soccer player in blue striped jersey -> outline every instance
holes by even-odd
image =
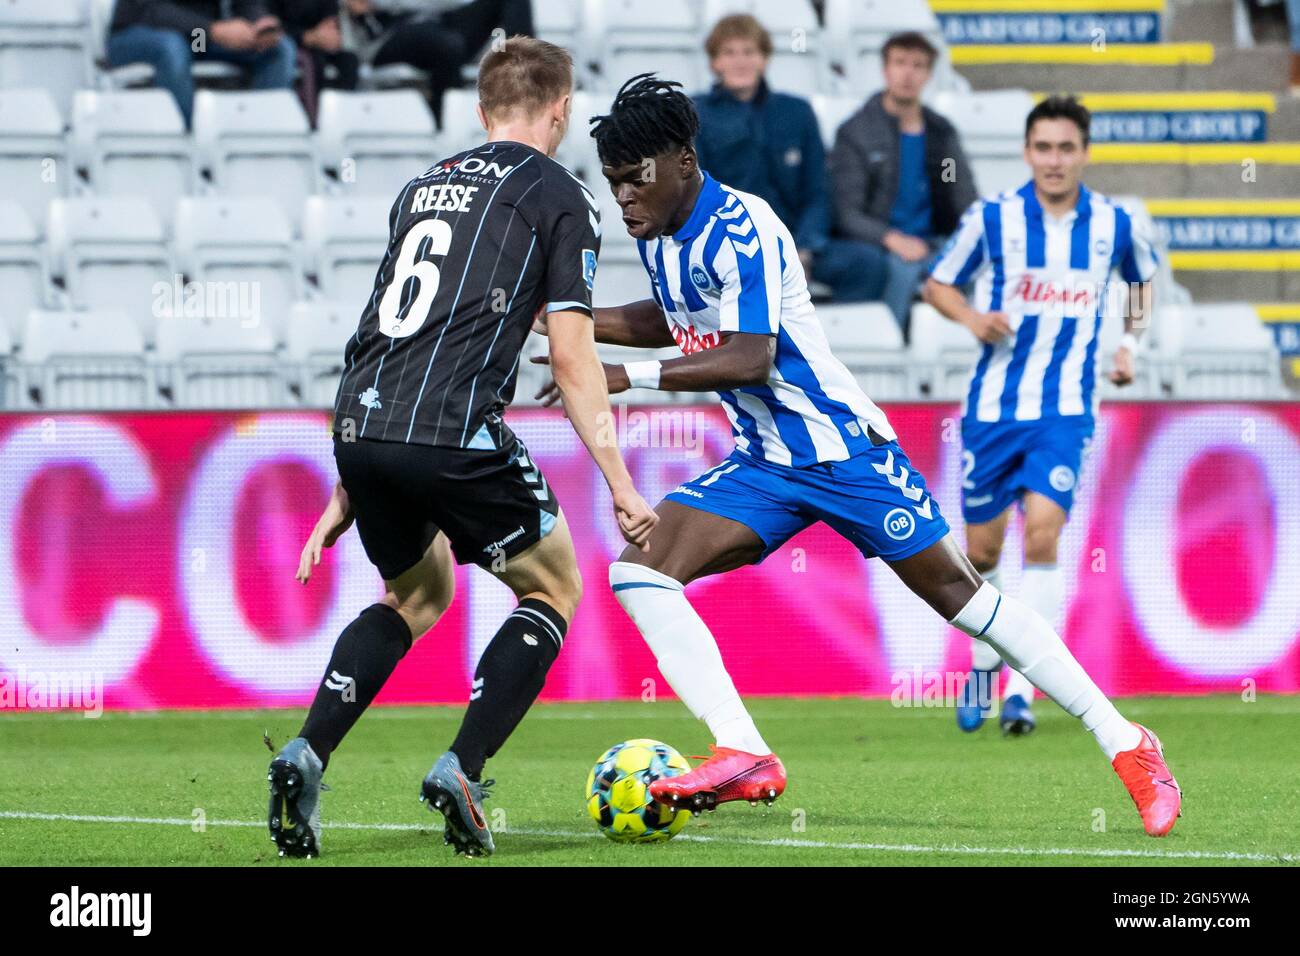
[[[998,568],[1012,503],[1024,512],[1022,598],[1054,626],[1061,620],[1064,581],[1057,563],[1058,541],[1070,511],[1080,468],[1093,432],[1098,396],[1098,334],[1109,292],[1123,291],[1126,329],[1109,379],[1120,386],[1132,381],[1142,317],[1149,315],[1157,255],[1124,209],[1085,187],[1080,178],[1088,160],[1089,112],[1073,98],[1059,97],[1042,100],[1026,118],[1025,158],[1034,175],[1022,188],[974,203],[953,236],[931,265],[926,297],[944,316],[969,328],[982,344],[962,413],[963,463],[962,506],[967,528],[967,556],[984,578],[1001,588]],[[986,642],[972,639],[972,672],[957,712],[958,726],[967,731],[977,730],[992,707],[994,677],[1004,662]],[[1032,684],[1012,668],[1003,684],[1000,723],[1005,734],[1022,735],[1034,729]],[[960,288],[975,281],[973,301],[968,301]],[[1126,286],[1109,284],[1116,271]]]
[[[612,591],[641,632],[672,689],[716,737],[712,756],[693,771],[651,783],[650,794],[664,804],[702,810],[733,799],[773,801],[786,786],[785,769],[751,719],[726,670],[716,641],[683,592],[686,583],[758,562],[813,522],[826,522],[868,557],[880,556],[910,589],[964,633],[981,637],[1092,732],[1139,808],[1148,834],[1163,835],[1174,824],[1181,796],[1153,735],[1119,715],[1043,618],[983,580],[957,545],[922,476],[912,468],[887,420],[831,352],[809,300],[804,274],[791,233],[761,198],[728,188],[700,170],[693,144],[699,118],[679,86],[644,74],[627,82],[593,130],[604,174],[646,266],[652,298],[620,307],[594,310],[595,336],[600,342],[646,348],[680,345],[682,358],[604,366],[611,394],[633,387],[718,392],[732,422],[737,447],[726,460],[672,492],[655,508],[660,520],[645,552],[629,546],[609,569]]]

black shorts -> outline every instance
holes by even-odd
[[[511,558],[542,539],[553,527],[560,509],[556,497],[521,441],[498,450],[474,450],[359,439],[347,443],[335,434],[334,451],[340,477],[356,517],[357,528],[368,557],[385,580],[392,580],[420,561],[439,529],[446,534],[458,563],[492,567],[493,562]]]

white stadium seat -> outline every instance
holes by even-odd
[[[360,93],[331,90],[322,91],[318,113],[318,139],[323,165],[337,180],[341,189],[349,193],[383,196],[391,202],[405,184],[454,149],[445,149],[437,136],[432,116],[422,96],[413,89]]]
[[[193,126],[200,167],[207,171],[218,194],[234,197],[255,196],[278,203],[288,218],[295,223],[307,195],[320,191],[320,168],[306,115],[296,95],[290,90],[235,92],[200,90],[195,95]]]
[[[1167,383],[1171,386],[1173,397],[1180,399],[1226,400],[1271,399],[1285,397],[1286,393],[1280,379],[1279,356],[1272,335],[1260,321],[1253,307],[1245,302],[1196,306],[1170,306],[1159,310],[1160,353]]]
[[[580,87],[586,87],[594,81],[591,56],[596,46],[589,32],[589,25],[584,14],[584,0],[533,0],[533,19],[537,37],[569,50],[574,59],[576,84]]]
[[[810,99],[825,144],[828,149],[833,146],[840,127],[863,106],[874,90],[862,96],[845,96],[818,94]]]
[[[75,89],[92,85],[92,35],[90,10],[87,0],[6,0],[0,7],[0,89],[39,86],[48,91],[59,110],[66,113],[70,107]]]
[[[274,335],[265,323],[249,326],[234,317],[188,316],[182,314],[165,319],[160,323],[157,336],[157,374],[175,406],[194,408],[274,408],[292,404],[276,352]]]
[[[983,196],[1020,188],[1030,177],[1029,170],[1023,159],[1024,145],[1024,119],[1034,105],[1034,97],[1025,90],[1010,90],[967,92],[940,89],[927,98],[927,105],[953,123],[959,133],[963,147],[974,169],[977,191]]]
[[[196,173],[193,146],[173,97],[163,89],[108,91],[80,90],[74,98],[72,118],[72,159],[75,166],[85,169],[93,192],[107,196],[140,196],[148,199],[169,233],[177,199],[194,191]]]
[[[635,262],[609,261],[603,254],[597,270],[593,294],[593,303],[599,307],[616,306],[651,298],[652,292],[648,275],[639,259]],[[623,228],[620,222],[616,228]]]
[[[0,89],[0,183],[4,183],[6,195],[20,202],[39,229],[44,229],[47,202],[66,193],[72,177],[64,142],[64,121],[48,90],[38,88]]]
[[[21,342],[28,314],[31,310],[45,305],[48,280],[46,261],[39,243],[39,231],[24,208],[13,199],[3,198],[0,202],[0,289],[4,290],[0,298],[0,328],[4,329],[4,339],[17,344]]]
[[[713,24],[726,15],[740,13],[750,14],[760,21],[771,37],[773,52],[766,73],[767,82],[775,90],[807,97],[830,86],[830,58],[816,11],[808,0],[706,0],[701,37],[706,37]]]
[[[323,294],[359,312],[373,293],[376,272],[387,248],[390,201],[376,197],[349,198],[314,196],[307,200],[303,218],[305,259],[309,273],[315,275]]]
[[[283,336],[290,304],[302,298],[300,263],[292,242],[291,227],[278,206],[256,199],[186,198],[178,203],[174,249],[180,271],[190,280],[201,283],[205,315],[215,311],[234,319],[236,325],[251,325],[266,329],[274,337]]]
[[[156,405],[152,369],[145,360],[144,342],[137,324],[121,310],[67,311],[34,311],[28,316],[23,348],[23,357],[28,377],[27,386],[38,391],[40,407],[70,409],[128,408],[148,408]]]
[[[361,311],[328,299],[297,302],[290,309],[286,354],[303,404],[315,408],[332,408],[342,370],[345,346],[356,329]]]
[[[901,331],[892,313],[882,303],[862,303],[849,305],[819,305],[816,312],[825,331],[832,353],[846,365],[869,395],[906,397],[910,383],[906,352]]]
[[[589,121],[590,117],[607,113],[614,96],[614,91],[578,91],[573,94],[570,128],[565,138],[560,144],[555,159],[586,183],[593,194],[606,185],[600,171],[600,163],[594,139],[589,135],[590,128]]]
[[[959,400],[964,396],[971,372],[980,353],[980,344],[969,330],[943,317],[930,305],[922,303],[913,306],[910,316],[909,358],[918,392],[930,399],[950,401]]]
[[[477,116],[476,109],[478,98],[476,91],[464,89],[447,90],[444,95],[442,109],[442,127],[438,137],[438,154],[430,163],[456,154],[486,141],[485,131]]]
[[[52,201],[49,210],[48,237],[52,277],[63,280],[74,308],[122,310],[136,324],[146,342],[152,339],[159,288],[172,289],[175,270],[162,225],[145,199],[80,197]]]
[[[680,81],[689,95],[708,86],[706,60],[703,44],[705,26],[700,5],[692,0],[654,0],[651,16],[644,0],[587,0],[587,20],[598,43],[601,85],[615,90],[634,74],[655,71],[661,79]]]
[[[931,82],[936,89],[967,88],[967,84],[952,69],[937,20],[925,0],[826,0],[824,19],[830,57],[838,79],[832,91],[852,96],[882,87],[880,52],[889,36],[901,31],[914,31],[924,34],[941,53]]]
[[[7,326],[0,322],[0,410],[7,411],[22,410],[26,404],[25,374],[22,364],[13,358],[13,344]]]

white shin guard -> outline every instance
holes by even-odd
[[[717,644],[708,628],[687,600],[681,583],[655,570],[627,562],[615,562],[609,567],[610,584],[616,597],[638,628],[655,657],[663,677],[696,717],[706,722],[719,745],[761,755],[771,752],[754,725],[724,666]]]

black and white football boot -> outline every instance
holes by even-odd
[[[319,803],[322,786],[323,764],[305,738],[299,737],[288,742],[271,762],[267,776],[270,795],[268,813],[268,826],[271,839],[276,843],[280,856],[312,858],[319,855],[321,831]]]

